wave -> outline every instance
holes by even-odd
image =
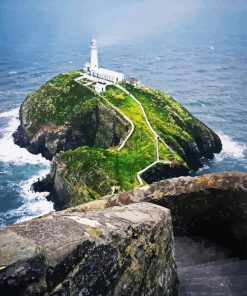
[[[29,179],[25,181],[21,181],[18,185],[20,192],[20,197],[22,200],[22,205],[14,209],[12,209],[4,213],[1,213],[0,218],[0,227],[6,226],[6,221],[13,223],[18,223],[26,221],[49,213],[54,211],[53,204],[51,201],[47,201],[46,197],[49,192],[36,193],[31,189],[31,185],[36,181],[44,177],[49,171],[49,169],[44,169],[36,175]]]
[[[13,90],[1,91],[0,90],[0,95],[3,96],[18,95],[27,95],[28,92],[31,92],[31,90],[23,91],[19,91],[12,89]]]
[[[210,169],[210,166],[208,165],[202,165],[204,166],[200,168],[195,172],[198,174],[202,173],[203,172],[204,174],[204,171]]]
[[[0,118],[7,118],[7,127],[3,128],[0,132],[4,135],[0,140],[0,161],[14,163],[15,165],[30,164],[43,164],[47,166],[51,163],[40,155],[34,155],[30,153],[24,148],[20,148],[19,146],[14,144],[12,135],[17,128],[19,124],[18,115],[19,109],[17,108],[12,110],[0,113]]]
[[[217,161],[221,161],[227,158],[238,159],[244,158],[245,157],[245,153],[247,149],[246,145],[238,143],[238,142],[234,140],[229,136],[220,132],[218,134],[222,142],[222,151],[218,154],[215,155],[215,160]]]
[[[38,216],[46,214],[53,211],[53,203],[46,200],[48,192],[36,193],[31,189],[32,184],[36,181],[46,176],[49,171],[50,165],[50,161],[46,160],[40,155],[34,155],[28,152],[25,148],[21,148],[14,144],[12,135],[19,125],[18,114],[18,108],[12,110],[0,113],[0,118],[6,118],[7,126],[2,129],[1,132],[3,136],[0,140],[0,161],[6,163],[10,163],[14,165],[22,165],[26,164],[35,165],[39,164],[39,169],[38,173],[27,180],[21,181],[17,184],[19,191],[19,199],[21,199],[21,206],[0,214],[0,222],[1,226],[5,226],[6,221],[19,222],[25,221]],[[1,171],[0,174],[9,173],[5,171]]]
[[[9,71],[8,74],[12,75],[13,74],[17,74],[19,72],[15,71]]]
[[[38,180],[39,179],[41,179],[46,176],[49,172],[49,168],[45,168],[47,169],[42,170],[39,174],[32,177],[26,181],[24,181],[20,182],[20,194],[23,199],[24,203],[21,207],[17,209],[21,217],[19,217],[15,223],[26,221],[39,216],[44,215],[50,212],[54,211],[53,204],[51,201],[47,201],[46,197],[48,194],[48,192],[37,193],[32,190],[32,184]]]

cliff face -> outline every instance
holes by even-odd
[[[30,152],[35,154],[42,153],[43,156],[51,160],[58,152],[70,150],[83,145],[100,147],[105,148],[116,146],[119,142],[127,133],[129,123],[118,113],[113,109],[100,102],[93,92],[87,89],[81,87],[73,80],[81,73],[77,72],[72,72],[67,74],[62,74],[54,78],[35,92],[29,95],[23,103],[20,109],[20,125],[14,135],[14,142],[20,146],[27,148]]]
[[[221,142],[218,136],[210,129],[193,116],[171,97],[159,91],[145,87],[135,87],[123,83],[127,93],[114,86],[108,86],[105,92],[100,96],[94,92],[94,85],[82,80],[78,83],[74,80],[81,74],[77,72],[71,72],[65,74],[61,74],[48,82],[35,92],[29,95],[23,103],[20,110],[20,119],[21,123],[14,135],[15,143],[26,148],[33,153],[40,153],[48,159],[53,159],[51,173],[46,181],[34,185],[35,190],[43,190],[46,186],[52,193],[49,197],[54,200],[56,208],[62,208],[99,198],[104,195],[119,191],[129,190],[139,185],[137,177],[137,173],[155,162],[158,147],[160,162],[141,175],[142,179],[148,183],[172,177],[188,174],[189,170],[201,167],[200,157],[213,158],[213,154],[221,151]],[[143,115],[140,105],[131,97],[130,92],[142,105],[152,126],[162,140],[157,145]],[[121,152],[117,149],[131,131],[131,122],[135,128]]]

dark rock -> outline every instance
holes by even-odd
[[[206,158],[213,159],[214,157],[214,153],[219,153],[222,149],[222,144],[219,136],[211,129],[207,126],[201,121],[199,119],[195,118],[196,121],[198,125],[199,125],[205,128],[201,130],[199,134],[198,131],[196,127],[195,126],[191,127],[192,130],[194,135],[193,136],[195,140],[195,142],[200,152],[200,157],[204,157]]]
[[[174,254],[174,245],[171,220],[169,210],[152,204],[142,203],[85,213],[77,212],[69,213],[59,212],[26,222],[14,225],[0,230],[0,295],[72,295],[175,295],[177,290],[177,278]]]
[[[200,159],[201,158],[201,154],[197,145],[196,142],[192,143],[189,143],[185,141],[178,137],[174,136],[174,137],[179,144],[183,149],[184,153],[183,152],[183,157],[188,165],[189,168],[193,170],[197,170],[197,169],[202,167],[203,166]],[[176,176],[187,175],[187,173],[183,173],[179,175]],[[175,175],[174,177],[176,177]]]
[[[28,151],[34,154],[42,153],[42,156],[50,160],[59,152],[77,148],[77,147],[85,145],[90,146],[94,146],[103,148],[107,148],[118,145],[121,139],[124,138],[128,130],[128,123],[113,109],[108,108],[110,107],[99,103],[98,108],[90,109],[82,114],[80,118],[77,118],[76,122],[59,125],[53,122],[49,122],[42,125],[39,128],[35,133],[30,136],[30,128],[33,123],[24,124],[22,119],[23,115],[22,106],[20,110],[20,119],[21,123],[15,133],[13,134],[14,142],[21,147],[25,147]]]
[[[74,208],[83,211],[92,208],[110,207],[116,205],[123,205],[141,201],[151,202],[165,207],[171,210],[175,234],[191,234],[204,237],[228,248],[232,250],[234,255],[247,258],[247,173],[230,172],[228,173],[221,173],[211,174],[195,177],[182,177],[165,180],[127,192],[121,193],[111,196],[106,196],[101,202],[101,200],[76,207]],[[73,211],[72,207],[69,211]]]
[[[234,256],[239,256],[243,259],[247,257],[246,251],[247,241],[247,173],[232,172],[230,173],[211,174],[197,177],[183,177],[165,180],[127,192],[121,193],[46,216],[0,230],[0,291],[5,295],[77,295],[176,295],[177,276],[175,271],[174,250],[171,221],[167,207],[171,210],[173,227],[176,234],[183,235],[197,235],[197,238],[203,237],[221,245]],[[199,295],[215,291],[228,293],[233,289],[235,295],[243,295],[244,279],[246,275],[246,261],[239,261],[222,257],[220,262],[203,263],[199,265],[180,267],[179,273],[182,280],[180,290],[186,295]],[[212,275],[219,277],[217,282]],[[150,203],[161,205],[161,207]]]
[[[179,165],[178,164],[174,162],[175,163],[170,162],[172,163],[158,163],[151,168],[144,172],[141,176],[148,184],[159,181],[164,179],[177,177],[183,175],[185,176],[189,174],[189,170],[187,167]]]
[[[63,177],[63,176],[60,172],[60,171],[64,171],[65,165],[63,162],[57,162],[57,157],[54,157],[51,164],[51,169],[50,174],[45,177],[42,181],[42,184],[49,184],[49,191],[48,189],[49,194],[47,197],[48,200],[53,202],[54,204],[54,209],[57,210],[61,210],[68,207],[71,203],[72,197],[71,199],[72,192],[69,188]]]
[[[39,180],[32,184],[32,189],[36,192],[50,192],[52,189],[54,184],[54,180],[52,174],[48,174],[46,177],[40,180]]]

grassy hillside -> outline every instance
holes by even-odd
[[[73,80],[80,75],[80,71],[75,71],[67,73],[61,74],[48,81],[36,91],[28,95],[22,106],[22,123],[29,126],[28,130],[30,138],[44,123],[53,122],[60,126],[66,122],[73,124],[74,126],[77,122],[77,118],[89,109],[98,105],[99,99],[95,96],[93,92],[86,88],[81,87],[81,86]]]
[[[78,180],[70,188],[75,191],[74,197],[81,196],[85,201],[85,197],[94,199],[112,191],[112,186],[120,186],[121,190],[128,190],[139,185],[136,179],[136,173],[155,161],[155,147],[154,138],[147,125],[142,115],[141,109],[136,102],[123,92],[114,86],[108,86],[107,91],[103,94],[104,98],[117,107],[132,120],[135,126],[134,132],[127,142],[125,147],[118,153],[115,146],[106,150],[102,149],[93,149],[86,147],[80,147],[75,150],[66,152],[61,155],[61,159],[66,162],[66,169],[64,176],[66,180]],[[160,159],[167,161],[174,161],[174,157],[170,150],[164,144],[160,143]],[[175,154],[176,160],[185,165],[185,163],[179,155]]]
[[[87,112],[93,108],[97,109],[96,113],[90,113],[91,119],[87,121],[86,130],[95,129],[95,141],[86,142],[84,146],[58,154],[54,164],[57,168],[56,172],[61,178],[71,200],[71,205],[99,198],[103,195],[109,194],[117,190],[128,190],[139,185],[136,176],[138,172],[153,163],[156,159],[156,148],[154,136],[148,127],[139,105],[127,94],[115,86],[108,86],[105,92],[100,97],[94,90],[94,84],[87,85],[88,81],[77,82],[73,80],[81,74],[77,71],[59,75],[48,82],[35,92],[29,95],[22,105],[21,116],[22,124],[26,127],[30,140],[40,128],[46,124],[52,122],[59,126],[69,123],[72,126],[79,125],[85,118]],[[170,163],[170,167],[191,168],[193,161],[199,161],[200,156],[198,143],[206,150],[203,136],[209,148],[214,139],[210,130],[195,118],[175,100],[162,92],[146,87],[134,87],[128,84],[122,85],[141,102],[153,128],[166,143],[166,145],[159,141],[159,152],[160,160]],[[128,133],[126,129],[128,123],[123,125],[123,117],[119,112],[123,113],[134,123],[135,129],[122,151],[116,150]],[[121,140],[112,145],[99,145],[105,138],[112,136]],[[109,136],[108,129],[114,130]],[[113,124],[118,117],[118,124]],[[115,110],[112,105],[116,107],[119,111]],[[80,128],[85,130],[84,125]]]

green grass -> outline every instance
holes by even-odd
[[[90,196],[90,200],[99,198],[101,196],[108,194],[112,192],[112,186],[120,186],[122,190],[128,190],[139,185],[138,184],[136,178],[136,173],[144,167],[149,164],[148,161],[143,158],[142,154],[136,151],[129,153],[125,151],[118,153],[114,151],[104,149],[87,147],[86,146],[80,147],[72,151],[68,151],[58,156],[61,160],[66,162],[66,169],[63,174],[63,178],[70,184],[75,196],[80,196],[80,200],[84,202],[89,200],[84,198]]]
[[[28,130],[31,136],[36,132],[42,124],[53,122],[60,126],[66,122],[68,122],[73,126],[78,122],[78,118],[89,109],[97,106],[99,99],[94,94],[94,93],[87,89],[82,87],[73,80],[80,75],[79,70],[67,73],[58,75],[45,84],[36,91],[30,94],[24,102],[22,106],[23,114],[22,120],[24,125],[32,123]]]
[[[113,186],[120,186],[121,190],[128,190],[137,186],[136,173],[156,161],[156,150],[154,137],[148,127],[138,104],[124,92],[114,86],[108,86],[106,91],[102,94],[104,99],[95,94],[93,90],[74,81],[81,73],[77,71],[58,75],[48,82],[35,92],[29,95],[22,107],[22,120],[24,124],[29,125],[29,137],[33,136],[44,123],[55,122],[58,126],[67,123],[75,127],[86,112],[102,104],[111,110],[109,102],[122,111],[135,125],[134,132],[120,152],[114,147],[106,149],[84,146],[62,153],[57,156],[58,161],[66,162],[66,169],[60,173],[73,197],[72,205],[99,198],[104,195],[111,193]],[[175,150],[174,155],[169,148],[159,140],[159,146],[160,160],[175,162],[185,166],[184,151],[181,143],[194,143],[193,133],[197,132],[198,127],[201,133],[204,129],[193,116],[171,97],[163,93],[150,88],[142,87],[134,87],[127,84],[123,86],[141,102],[152,126],[165,142]],[[104,114],[105,121],[113,120]]]
[[[125,93],[119,89],[114,86],[109,86],[106,91],[103,95],[114,105],[120,109],[123,112],[131,119],[135,126],[135,130],[132,136],[124,149],[128,151],[135,150],[141,152],[145,158],[147,158],[150,164],[155,161],[155,144],[154,137],[152,133],[148,127],[141,110],[138,104],[130,97]],[[162,143],[160,143],[160,159],[173,161],[173,156],[169,149]],[[162,122],[159,123],[162,124]]]
[[[160,91],[147,87],[134,87],[128,83],[123,86],[136,97],[143,105],[149,119],[151,123],[157,132],[180,154],[182,151],[179,142],[193,143],[197,135],[199,136],[204,133],[213,140],[212,136],[206,126],[191,114],[180,104],[170,96]]]
[[[106,150],[97,148],[81,147],[73,151],[66,152],[62,155],[62,159],[66,161],[67,165],[67,169],[65,173],[65,177],[68,181],[72,178],[78,181],[74,185],[74,190],[76,190],[75,196],[90,196],[95,199],[112,191],[112,186],[120,186],[122,190],[128,190],[139,185],[136,179],[137,172],[145,168],[156,160],[155,155],[156,150],[154,137],[148,127],[138,104],[124,92],[114,86],[108,86],[107,91],[103,93],[105,99],[123,112],[134,123],[135,127],[134,132],[127,142],[124,148],[119,152],[111,148]],[[160,160],[173,161],[174,157],[171,152],[163,143],[159,142]],[[183,164],[183,159],[175,152],[175,159]],[[160,118],[157,122],[163,124]]]
[[[179,145],[175,139],[177,137],[178,137],[188,142],[192,142],[193,138],[185,131],[187,128],[186,122],[193,120],[193,118],[190,113],[171,97],[159,91],[150,88],[144,87],[139,87],[137,88],[127,84],[125,86],[127,90],[133,94],[143,105],[146,113],[150,121],[157,133],[165,139],[170,139],[172,143],[172,146],[179,148]]]

